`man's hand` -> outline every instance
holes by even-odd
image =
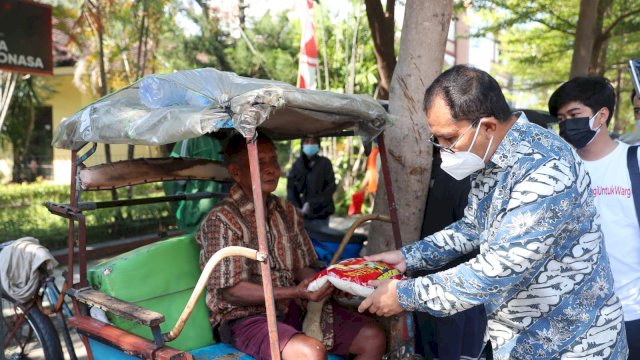
[[[363,301],[357,309],[361,313],[367,310],[379,316],[383,316],[388,317],[399,313],[403,311],[403,309],[397,299],[397,284],[399,280],[392,279],[394,280],[381,280],[383,281],[375,280],[370,282],[370,284],[377,287],[372,294]]]
[[[406,264],[403,256],[400,250],[392,250],[394,251],[389,251],[381,253],[368,256],[365,256],[365,259],[369,261],[382,261],[387,263],[391,265],[402,273],[406,272]]]
[[[333,294],[335,287],[331,283],[327,281],[321,288],[313,292],[307,291],[307,288],[310,282],[310,279],[306,279],[301,282],[297,285],[297,292],[300,299],[302,299],[317,302]]]

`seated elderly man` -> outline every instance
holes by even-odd
[[[338,355],[355,354],[357,359],[380,359],[386,348],[384,331],[375,320],[344,308],[330,300],[330,307],[322,312],[332,316],[324,316],[322,326],[324,338],[322,342],[301,332],[306,300],[317,301],[331,295],[334,289],[328,285],[315,292],[306,292],[307,284],[316,271],[311,267],[318,261],[310,240],[304,229],[302,216],[293,205],[271,193],[276,189],[281,173],[274,144],[269,138],[260,135],[257,142],[266,219],[268,248],[278,321],[278,330],[281,354],[284,359],[325,359],[328,352]],[[258,359],[270,359],[268,330],[259,263],[242,257],[231,257],[224,260],[215,268],[207,286],[207,304],[212,313],[212,324],[223,341]],[[196,238],[201,247],[200,267],[219,249],[235,245],[258,249],[258,244],[248,157],[245,138],[237,135],[230,139],[225,149],[229,172],[235,182],[228,196],[209,212],[201,225]]]

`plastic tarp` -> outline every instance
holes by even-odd
[[[234,128],[245,136],[254,136],[256,128],[277,140],[297,138],[307,135],[318,136],[351,130],[368,140],[381,132],[389,121],[389,115],[379,103],[369,96],[339,94],[330,92],[300,89],[281,82],[248,78],[210,68],[206,68],[159,75],[150,75],[89,105],[62,122],[57,130],[52,143],[53,147],[77,150],[89,142],[117,144],[148,145],[159,145],[171,143],[227,128]]]

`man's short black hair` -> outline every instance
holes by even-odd
[[[615,105],[615,92],[613,87],[609,81],[603,77],[590,76],[588,77],[576,77],[562,84],[550,97],[548,104],[550,114],[557,117],[559,109],[570,102],[577,101],[590,108],[594,114],[605,106],[609,111],[609,116],[606,123],[608,126],[614,113]]]
[[[439,75],[425,91],[423,109],[426,113],[430,109],[435,98],[440,96],[447,105],[454,121],[468,120],[472,122],[484,117],[494,117],[501,122],[507,122],[512,114],[505,98],[497,81],[486,72],[467,65],[456,65]]]
[[[246,138],[239,133],[234,134],[234,135],[227,139],[226,144],[224,149],[225,161],[227,165],[235,161],[242,155],[247,154],[247,147]],[[262,134],[258,134],[257,140],[258,144],[263,143],[268,143],[275,147],[273,140],[266,135]]]

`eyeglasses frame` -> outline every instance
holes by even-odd
[[[434,134],[430,136],[428,141],[437,149],[442,152],[443,151],[447,153],[453,154],[456,152],[453,148],[462,138],[467,133],[472,129],[473,129],[475,124],[478,124],[483,117],[479,117],[470,124],[468,128],[463,131],[452,144],[448,146],[444,146],[438,143],[436,138]]]

